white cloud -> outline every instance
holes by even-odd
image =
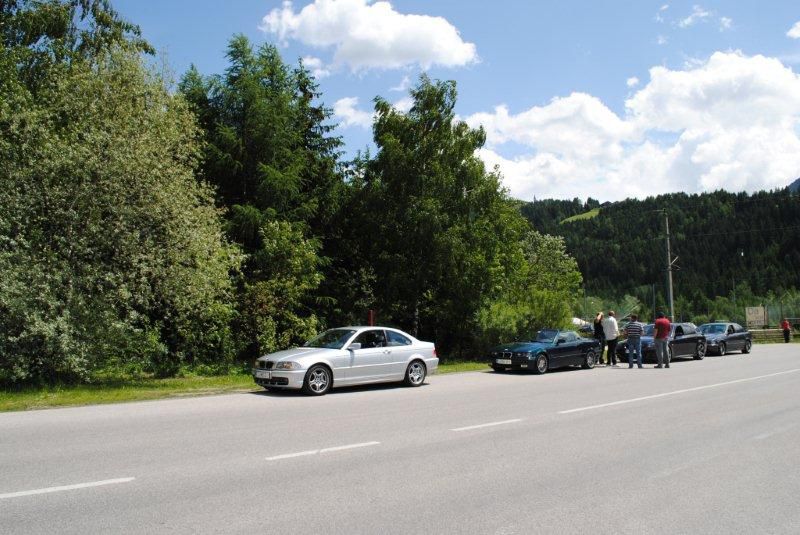
[[[499,165],[511,194],[521,199],[591,197],[606,201],[678,191],[695,192],[723,188],[735,191],[781,187],[800,174],[800,76],[774,58],[717,52],[701,64],[678,71],[656,66],[650,70],[650,81],[625,102],[625,115],[619,116],[592,95],[576,93],[513,115],[502,105],[490,113],[481,113],[465,118],[471,126],[485,125],[488,146],[479,153],[489,166]],[[510,142],[529,148],[528,153],[511,158],[503,157],[503,145]]]
[[[665,21],[664,20],[663,15],[665,11],[666,11],[670,8],[669,4],[663,4],[659,9],[655,17],[655,20],[660,23]]]
[[[321,79],[326,77],[331,74],[330,70],[326,68],[322,60],[319,58],[311,56],[307,56],[302,58],[303,65],[310,70],[313,76],[317,79]]]
[[[790,38],[795,39],[800,39],[800,21],[797,21],[787,33],[786,35]]]
[[[663,35],[659,35],[656,41],[658,45],[664,45],[668,43],[668,39],[664,36]]]
[[[347,65],[353,72],[369,69],[391,69],[414,65],[427,69],[434,65],[456,67],[476,62],[478,58],[475,45],[462,39],[457,29],[444,18],[398,13],[388,1],[350,0],[316,0],[295,13],[292,2],[286,0],[280,8],[273,9],[263,18],[260,29],[275,36],[285,44],[290,38],[319,49],[334,48],[334,65]]]
[[[704,21],[711,17],[712,13],[706,10],[698,5],[694,5],[691,13],[687,18],[682,19],[677,23],[679,27],[684,28],[691,26],[699,22]]]
[[[732,29],[733,25],[733,20],[730,18],[724,16],[720,18],[719,23],[719,28],[721,32],[724,31]]]
[[[394,103],[393,106],[395,109],[403,113],[407,113],[412,107],[414,102],[411,97],[404,97]]]
[[[639,85],[640,81],[639,78],[634,76],[627,79],[626,82],[627,87],[631,88],[635,87]]]
[[[346,128],[353,126],[368,129],[372,127],[374,113],[358,109],[358,97],[346,97],[336,101],[333,106],[333,112],[335,117],[339,122],[341,126]]]
[[[404,76],[400,83],[397,86],[390,88],[390,91],[397,92],[403,92],[407,91],[411,84],[409,76]]]
[[[359,127],[365,129],[370,129],[373,124],[375,113],[370,111],[366,111],[358,108],[359,100],[357,97],[347,97],[338,100],[334,103],[333,110],[334,117],[339,121],[340,126],[345,127]],[[411,108],[414,100],[410,97],[404,97],[391,104],[395,109],[402,113],[407,113]]]

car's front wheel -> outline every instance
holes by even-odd
[[[718,348],[719,355],[722,356],[726,355],[727,350],[725,342],[720,342]]]
[[[548,368],[548,360],[546,354],[542,353],[536,357],[534,371],[538,374],[543,374],[547,372]]]
[[[415,360],[408,365],[405,376],[404,383],[408,386],[417,387],[422,385],[426,376],[426,368],[423,362],[419,360]]]
[[[303,389],[304,393],[309,395],[320,396],[326,394],[330,389],[332,385],[332,378],[330,370],[326,366],[318,364],[311,367],[308,371],[305,377]]]
[[[752,341],[750,340],[746,340],[743,348],[742,351],[743,354],[747,354],[751,352],[752,345]]]
[[[595,366],[596,362],[596,355],[593,350],[589,350],[585,356],[582,364],[582,368],[587,369],[591,369]]]
[[[706,352],[706,347],[705,343],[701,342],[698,342],[696,349],[696,351],[694,357],[695,360],[703,360],[705,356]]]

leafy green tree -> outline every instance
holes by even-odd
[[[486,341],[490,344],[502,340],[510,340],[523,334],[530,333],[542,328],[571,328],[571,317],[573,298],[582,280],[574,259],[566,253],[563,239],[530,231],[527,235],[525,241],[520,243],[524,256],[524,262],[513,272],[499,298],[491,300],[478,314],[479,322],[486,334]]]
[[[31,65],[17,62],[24,48],[46,45],[23,43],[0,51],[0,282],[0,380],[13,382],[89,379],[94,371],[109,366],[173,373],[181,363],[223,364],[233,354],[229,323],[232,317],[230,272],[238,266],[238,252],[224,240],[220,216],[210,190],[193,177],[200,152],[195,120],[182,98],[172,97],[159,76],[144,66],[135,48],[110,46],[85,61],[76,56],[67,61],[43,64],[30,85]],[[39,6],[45,11],[59,7],[50,1]],[[33,6],[31,16],[41,14]]]
[[[433,338],[444,354],[471,355],[484,339],[478,313],[497,299],[514,292],[508,285],[523,284],[530,265],[549,266],[553,249],[539,244],[513,202],[506,195],[497,172],[488,172],[476,153],[486,140],[482,129],[473,129],[455,118],[456,88],[454,82],[432,81],[423,75],[412,92],[413,105],[407,113],[399,112],[383,99],[377,97],[375,107],[374,139],[379,152],[364,167],[362,176],[351,182],[356,190],[353,212],[362,217],[352,232],[361,235],[357,246],[361,261],[372,266],[375,282],[372,288],[382,322],[395,323],[422,337]],[[525,311],[550,306],[551,302],[541,298]],[[552,306],[564,311],[564,302]]]

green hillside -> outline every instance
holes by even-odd
[[[597,216],[600,212],[600,208],[596,208],[584,213],[569,217],[561,221],[561,224],[570,223],[575,221],[586,220],[591,219]]]
[[[693,195],[678,193],[640,200],[630,199],[600,207],[596,200],[541,200],[521,205],[521,211],[538,231],[564,237],[569,253],[574,256],[583,275],[587,296],[601,296],[601,301],[620,302],[626,295],[635,297],[651,311],[654,297],[658,306],[664,305],[665,271],[664,209],[669,218],[672,252],[678,259],[675,264],[674,281],[676,309],[686,317],[714,314],[714,303],[723,299],[729,302],[727,315],[743,316],[743,305],[787,301],[800,285],[800,196],[785,190],[749,194],[720,191]]]

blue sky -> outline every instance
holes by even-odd
[[[487,145],[479,154],[490,167],[497,165],[511,194],[521,199],[588,197],[610,200],[676,191],[698,192],[722,188],[735,191],[780,188],[800,176],[800,81],[800,3],[795,1],[683,2],[511,1],[481,2],[467,0],[371,2],[367,0],[308,0],[291,2],[240,0],[224,3],[201,0],[116,0],[113,4],[124,17],[141,26],[145,37],[163,53],[178,76],[193,62],[205,75],[225,70],[224,48],[233,33],[245,33],[254,43],[276,42],[288,64],[302,57],[318,71],[324,102],[334,110],[349,154],[370,144],[371,100],[379,94],[403,109],[407,104],[407,87],[424,71],[434,78],[456,80],[459,89],[458,114],[462,119],[487,129]]]

